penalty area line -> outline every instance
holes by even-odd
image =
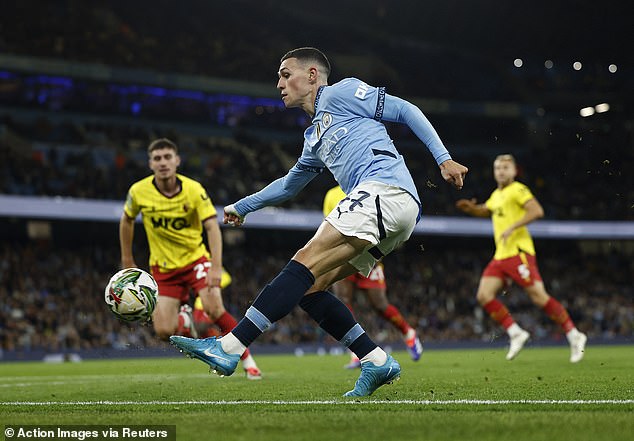
[[[197,400],[171,401],[41,401],[24,401],[0,402],[0,406],[114,406],[127,405],[150,406],[199,405],[216,405],[220,406],[231,405],[362,405],[366,404],[403,405],[447,406],[456,405],[578,405],[621,405],[634,404],[634,399],[616,400],[612,399],[602,400],[478,400],[472,399],[454,400],[357,400],[300,400],[294,401],[272,400],[242,400],[238,401],[224,400],[211,401]]]

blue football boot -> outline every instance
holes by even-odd
[[[377,366],[371,362],[365,362],[361,364],[361,372],[360,376],[356,382],[354,389],[345,393],[343,397],[353,397],[370,396],[376,389],[385,384],[390,384],[400,378],[401,368],[398,362],[389,354],[385,363],[381,366]]]
[[[233,374],[240,359],[240,355],[236,354],[227,354],[216,337],[212,337],[203,339],[194,339],[181,336],[170,336],[170,342],[177,347],[188,356],[198,359],[209,365],[212,371],[221,376],[229,376]]]

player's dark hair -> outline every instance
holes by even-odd
[[[290,58],[295,58],[302,62],[314,62],[318,64],[323,70],[327,78],[331,71],[331,66],[329,61],[325,54],[318,49],[311,47],[300,47],[292,50],[288,52],[281,58],[280,62]]]
[[[174,150],[175,153],[178,153],[178,148],[176,144],[170,140],[166,138],[159,138],[161,139],[154,140],[148,147],[147,151],[149,155],[156,150],[166,148]]]

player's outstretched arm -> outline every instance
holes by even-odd
[[[425,145],[433,156],[439,166],[448,160],[452,159],[450,154],[444,145],[440,137],[430,122],[419,107],[401,98],[386,94],[382,119],[386,121],[396,122],[407,125],[412,131]]]
[[[478,204],[475,198],[470,199],[461,199],[456,202],[456,207],[465,213],[473,216],[480,217],[490,217],[491,213],[485,204]]]
[[[208,246],[211,256],[211,267],[208,272],[207,279],[208,286],[212,288],[220,288],[222,275],[223,262],[222,258],[223,254],[223,249],[222,234],[218,222],[217,216],[210,217],[203,222],[203,226],[206,232]]]
[[[303,165],[298,161],[289,171],[286,175],[274,181],[261,190],[225,207],[223,222],[234,226],[239,226],[244,224],[247,214],[265,207],[278,204],[290,199],[296,195],[315,177],[322,172],[322,168]]]

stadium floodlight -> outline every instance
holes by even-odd
[[[596,112],[599,113],[604,113],[610,110],[610,105],[607,103],[600,103],[602,104],[597,104],[595,107]]]
[[[544,64],[547,69],[549,69],[553,68],[554,64],[552,60],[549,59],[545,61]]]
[[[516,58],[513,63],[515,67],[519,68],[523,66],[523,60],[520,58]]]
[[[612,73],[616,73],[618,69],[617,65],[615,64],[610,64],[608,67],[609,72]]]
[[[580,71],[582,68],[582,63],[578,61],[575,61],[573,64],[573,69],[577,71]]]
[[[591,116],[595,113],[595,109],[592,107],[585,107],[580,110],[580,116],[585,117]]]

